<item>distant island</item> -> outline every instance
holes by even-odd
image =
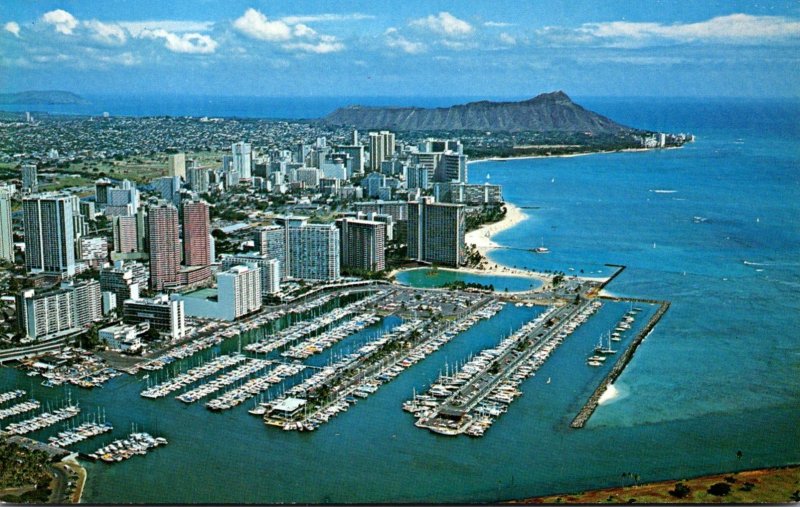
[[[46,91],[26,91],[14,93],[8,93],[0,94],[0,105],[68,105],[72,104],[81,105],[89,104],[89,101],[78,95],[68,91],[48,90]]]
[[[563,91],[541,94],[528,100],[512,102],[481,101],[447,107],[431,108],[409,107],[372,107],[354,105],[337,109],[320,121],[331,126],[347,126],[363,130],[384,129],[420,136],[444,136],[459,135],[465,142],[464,152],[474,159],[566,155],[607,151],[675,147],[693,139],[689,134],[667,134],[628,127],[578,105]]]

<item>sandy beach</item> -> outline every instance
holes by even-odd
[[[491,239],[494,235],[511,228],[517,225],[526,219],[527,215],[518,207],[511,203],[505,202],[506,214],[501,221],[489,224],[486,224],[479,228],[466,234],[465,239],[466,244],[475,246],[482,256],[486,257],[488,252],[492,249],[501,246]]]
[[[544,285],[538,290],[546,290],[550,288],[551,276],[539,272],[496,264],[488,259],[488,253],[493,249],[502,247],[492,239],[494,235],[514,227],[527,219],[527,215],[517,206],[509,202],[505,202],[506,214],[502,221],[485,225],[465,235],[465,244],[474,246],[485,259],[479,268],[460,268],[461,271],[483,274],[509,275],[535,278],[542,281]]]

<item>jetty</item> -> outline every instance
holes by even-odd
[[[670,307],[670,302],[645,299],[627,298],[602,298],[614,301],[625,301],[635,303],[658,304],[659,308],[633,339],[628,347],[625,349],[607,375],[598,386],[571,423],[570,427],[577,429],[584,427],[586,423],[597,408],[599,400],[610,384],[616,380],[633,357],[636,350],[645,338],[646,338]]]

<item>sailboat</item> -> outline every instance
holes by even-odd
[[[534,249],[534,253],[541,254],[545,254],[550,252],[550,251],[546,246],[545,248],[543,241],[543,237],[542,239],[541,246]]]
[[[599,344],[599,350],[597,347],[594,351],[604,354],[615,354],[617,351],[611,348],[611,337],[609,332],[607,336],[608,340],[607,341],[607,347],[602,347],[602,335],[601,335]]]

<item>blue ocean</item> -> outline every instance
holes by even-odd
[[[603,370],[587,368],[584,357],[596,341],[628,308],[624,303],[606,303],[598,314],[566,340],[539,372],[520,386],[524,393],[481,439],[449,438],[414,428],[412,417],[401,410],[401,403],[430,384],[439,371],[500,340],[542,309],[508,306],[492,320],[483,321],[313,433],[282,432],[246,413],[247,405],[216,415],[198,404],[186,406],[171,398],[153,401],[138,397],[145,381],[124,375],[98,390],[73,392],[87,412],[104,406],[118,437],[128,432],[132,423],[170,439],[167,447],[118,465],[88,464],[89,480],[83,502],[247,503],[252,502],[486,502],[629,483],[623,473],[638,473],[642,481],[678,479],[702,474],[800,462],[800,231],[800,106],[797,102],[681,99],[577,99],[578,103],[625,124],[647,129],[696,134],[696,143],[670,150],[475,163],[469,166],[470,181],[502,183],[505,198],[523,208],[528,219],[493,239],[505,247],[490,253],[493,260],[507,265],[598,276],[611,273],[608,263],[628,266],[606,289],[616,295],[669,300],[673,304],[616,382],[617,397],[601,405],[583,429],[570,429],[569,423],[604,375]],[[1,369],[2,384],[31,390],[40,401],[64,398],[63,389],[48,389],[13,369]],[[366,329],[343,348],[362,342],[377,329]],[[540,256],[527,251],[543,242],[552,253]],[[89,453],[104,441],[81,443],[76,449]],[[32,435],[44,439],[54,430]],[[310,109],[298,117],[319,115]]]

